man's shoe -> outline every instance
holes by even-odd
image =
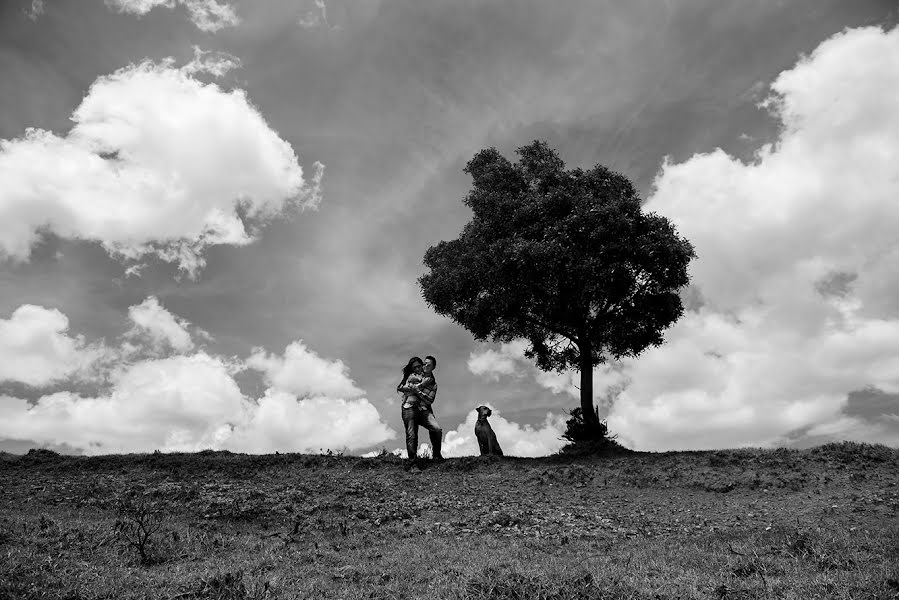
[[[432,458],[432,461],[436,463],[441,463],[445,461],[445,458],[441,455],[439,455]]]

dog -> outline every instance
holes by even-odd
[[[492,413],[490,408],[484,405],[477,407],[478,418],[474,430],[482,456],[489,455],[503,456],[503,452],[499,445],[495,434],[487,419]]]

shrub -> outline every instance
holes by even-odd
[[[608,428],[605,421],[599,421],[595,423],[589,423],[584,420],[581,407],[577,407],[570,410],[570,418],[566,422],[566,430],[560,438],[569,442],[561,449],[561,453],[569,455],[588,455],[626,452],[629,451],[615,440],[617,435],[609,436]]]
[[[114,526],[115,535],[128,546],[136,550],[143,564],[150,564],[159,559],[151,551],[158,541],[155,539],[163,524],[162,517],[163,513],[160,506],[146,498],[133,493],[118,500],[117,517]]]

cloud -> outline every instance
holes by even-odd
[[[222,77],[232,70],[240,67],[241,63],[240,59],[229,53],[221,51],[205,51],[197,46],[193,46],[194,58],[180,70],[188,74],[208,73],[218,78]]]
[[[528,425],[523,426],[505,419],[495,409],[489,419],[490,424],[505,455],[510,456],[531,457],[544,456],[558,452],[565,443],[560,438],[566,427],[566,419],[559,415],[547,414],[541,427],[536,428]],[[480,455],[478,443],[473,430],[477,420],[477,411],[471,411],[457,429],[445,433],[442,452],[447,457]]]
[[[492,380],[497,380],[501,376],[512,376],[520,373],[518,363],[524,356],[524,352],[528,346],[528,342],[524,340],[517,340],[511,343],[502,344],[498,350],[488,349],[472,352],[467,363],[469,371],[476,375],[480,375]]]
[[[279,451],[314,452],[322,448],[354,450],[375,445],[396,437],[396,433],[382,421],[376,408],[365,398],[347,400],[318,394],[301,400],[289,392],[270,388],[258,400],[244,397],[232,375],[241,366],[221,357],[199,352],[194,354],[144,360],[123,366],[115,373],[111,391],[106,395],[86,398],[66,391],[45,395],[32,404],[25,400],[8,396],[0,397],[0,438],[34,440],[41,444],[67,444],[89,454],[161,451],[197,451],[208,448],[254,453]]]
[[[302,340],[290,343],[285,349],[283,357],[268,353],[257,347],[247,361],[247,366],[263,373],[267,381],[276,389],[303,398],[319,395],[329,396],[333,398],[354,398],[364,393],[353,382],[349,375],[349,368],[340,360],[327,360],[306,347]]]
[[[0,318],[0,381],[14,381],[37,387],[47,385],[74,375],[87,368],[100,354],[100,348],[88,346],[81,336],[71,337],[67,333],[69,326],[68,318],[58,310],[27,304],[17,307],[8,320]]]
[[[214,33],[224,28],[236,26],[240,21],[233,7],[226,3],[220,3],[216,0],[105,0],[108,6],[122,13],[128,13],[143,16],[156,7],[173,8],[178,5],[186,8],[192,22],[202,31]]]
[[[224,445],[229,449],[248,452],[300,451],[338,450],[354,450],[378,444],[395,437],[396,433],[382,421],[376,408],[366,399],[345,400],[341,398],[315,397],[299,400],[292,394],[270,388],[248,414],[247,418]]]
[[[642,450],[687,449],[781,444],[796,430],[858,439],[870,435],[899,444],[896,428],[846,416],[847,394],[870,386],[889,393],[899,393],[899,290],[899,247],[894,243],[899,217],[899,123],[899,29],[864,28],[844,31],[821,44],[814,52],[777,77],[766,105],[783,126],[776,142],[765,146],[747,163],[718,150],[663,165],[645,209],[667,216],[695,246],[698,257],[692,264],[687,314],[666,333],[666,343],[639,356],[596,369],[596,397],[607,401],[609,426],[625,445]],[[497,353],[483,352],[475,365],[493,365],[484,372],[517,372],[512,360],[525,361],[516,347],[504,346]],[[576,373],[536,373],[538,383],[554,391],[578,397]]]
[[[23,400],[4,398],[0,401],[0,436],[54,443],[65,443],[84,449],[87,454],[148,451],[155,449],[174,451],[189,451],[219,447],[231,435],[231,427],[244,417],[246,404],[225,363],[220,359],[200,353],[192,356],[180,356],[139,362],[120,372],[110,395],[92,398],[80,397],[66,391],[42,397],[33,407]]]
[[[208,448],[254,453],[275,451],[314,452],[324,448],[351,451],[375,445],[396,437],[396,433],[382,421],[379,412],[353,383],[342,360],[324,360],[298,340],[288,346],[282,358],[259,349],[246,361],[200,351],[188,354],[194,347],[185,321],[164,309],[153,296],[129,309],[129,315],[143,335],[128,332],[121,347],[89,349],[82,339],[65,336],[69,321],[60,311],[25,305],[16,310],[9,321],[0,321],[0,380],[10,373],[16,381],[37,385],[68,377],[95,359],[104,358],[103,371],[108,391],[91,396],[64,391],[44,395],[33,402],[7,395],[0,397],[0,440],[33,440],[41,445],[67,447],[89,454],[162,451],[196,451]],[[245,396],[233,376],[248,367],[261,370],[271,385],[258,399]],[[154,356],[164,344],[177,353],[163,358]]]
[[[870,386],[893,393],[899,390],[899,286],[892,274],[899,269],[895,232],[899,225],[899,109],[894,91],[899,88],[899,30],[849,29],[826,41],[775,80],[767,106],[783,125],[778,141],[762,148],[752,163],[741,162],[720,150],[663,166],[646,209],[668,216],[695,246],[699,258],[691,266],[692,286],[702,302],[669,331],[666,346],[650,350],[625,366],[632,382],[620,395],[609,418],[610,428],[644,449],[776,444],[792,429],[810,426],[812,431],[851,434],[858,427],[839,427],[849,392]]]
[[[574,398],[580,398],[580,374],[576,371],[548,372],[537,369],[533,360],[525,357],[525,351],[530,344],[526,340],[521,339],[500,344],[497,350],[486,348],[471,353],[468,363],[469,370],[476,375],[480,375],[492,380],[497,380],[502,376],[522,377],[526,375],[531,375],[541,387],[548,389],[554,394],[566,394]],[[601,410],[609,406],[613,398],[611,394],[619,391],[629,383],[629,378],[622,364],[617,362],[598,366],[593,372],[594,388],[596,392],[594,402],[599,405]]]
[[[29,129],[21,138],[0,141],[0,178],[5,182],[0,194],[0,255],[27,261],[32,247],[45,231],[67,238],[100,242],[114,257],[137,261],[149,255],[178,265],[181,270],[193,276],[205,265],[203,253],[208,246],[220,244],[240,246],[253,242],[259,226],[293,208],[316,208],[323,166],[317,163],[312,182],[306,182],[292,147],[272,130],[242,90],[225,91],[214,83],[203,83],[194,76],[202,71],[221,72],[234,64],[226,55],[197,53],[197,57],[183,69],[173,68],[173,60],[135,64],[96,80],[72,117],[75,124],[65,138],[41,129]]]
[[[183,319],[179,319],[160,305],[158,299],[154,296],[150,296],[140,304],[129,307],[128,312],[129,318],[135,323],[134,335],[147,335],[155,348],[162,349],[166,344],[176,351],[184,353],[192,349],[194,345],[188,330],[189,323]]]

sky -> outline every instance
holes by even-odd
[[[545,139],[571,168],[604,165],[631,178],[649,210],[668,217],[696,249],[682,318],[666,332],[665,343],[634,358],[603,364],[594,372],[596,403],[616,440],[634,450],[655,451],[750,447],[806,447],[843,439],[899,446],[899,204],[899,7],[891,0],[661,0],[544,2],[523,0],[242,0],[0,0],[0,450],[19,453],[36,446],[77,454],[221,449],[247,453],[339,451],[361,455],[404,447],[396,385],[410,356],[436,355],[439,390],[435,407],[448,457],[475,454],[475,407],[491,406],[491,422],[506,455],[539,456],[558,451],[568,411],[579,404],[576,373],[543,373],[524,357],[525,344],[475,342],[469,332],[427,307],[417,285],[426,248],[457,237],[472,214],[462,201],[471,185],[463,165],[481,149],[493,147],[514,161],[516,148]]]

